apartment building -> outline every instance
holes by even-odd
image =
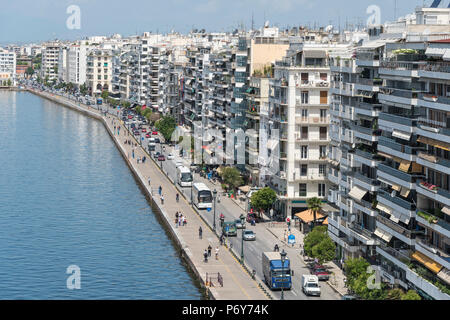
[[[0,48],[0,73],[2,74],[2,78],[1,81],[6,81],[10,79],[13,83],[16,77],[16,53],[13,51],[9,51],[2,48]]]
[[[87,52],[89,48],[82,43],[74,44],[69,47],[67,53],[67,81],[71,83],[75,84],[79,86],[86,83],[87,65]]]
[[[52,42],[43,45],[42,52],[41,76],[44,80],[47,78],[50,80],[57,80],[58,76],[58,71],[59,59],[61,43],[57,42]]]
[[[109,49],[99,48],[93,48],[88,51],[86,61],[86,82],[89,92],[91,96],[100,96],[103,91],[112,92],[112,72],[113,68],[112,66],[113,50]]]
[[[327,151],[330,140],[329,131],[330,118],[328,109],[329,105],[330,69],[328,64],[327,45],[298,43],[291,45],[284,59],[275,63],[274,78],[270,80],[269,111],[269,120],[270,130],[278,130],[279,138],[279,146],[268,144],[273,153],[279,151],[279,172],[274,175],[265,176],[265,183],[275,189],[279,196],[278,209],[286,218],[307,209],[307,198],[317,197],[326,202],[328,190],[326,175],[327,171]],[[276,136],[271,138],[276,140]]]

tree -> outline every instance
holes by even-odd
[[[105,90],[106,91],[102,91],[101,96],[105,101],[108,97],[109,96],[109,92]]]
[[[243,184],[243,180],[240,174],[239,170],[233,167],[228,167],[223,169],[221,176],[225,184],[227,184],[229,189],[235,189],[241,185]]]
[[[322,205],[322,201],[319,198],[315,197],[313,198],[311,198],[307,199],[308,208],[313,212],[313,227],[316,226],[317,217],[317,213],[320,209]]]
[[[261,211],[263,210],[265,211],[271,208],[277,199],[277,197],[276,192],[272,189],[268,187],[266,187],[254,193],[253,193],[250,200],[252,207],[256,209],[257,211]]]
[[[370,265],[367,261],[362,258],[358,258],[356,259],[350,259],[346,261],[344,269],[347,277],[347,283],[349,288],[358,296],[363,299],[368,300],[384,300],[387,298],[387,294],[386,285],[380,282],[380,289],[372,288],[368,285],[372,280],[368,278],[375,276],[367,272]]]
[[[27,75],[32,75],[34,74],[34,70],[31,66],[27,68],[25,72]]]
[[[7,86],[11,86],[12,83],[10,78],[9,80],[8,78],[7,82]]]
[[[326,234],[325,234],[323,239],[316,245],[312,247],[312,257],[317,258],[321,264],[331,261],[335,258],[336,254],[336,246],[332,239]]]
[[[86,95],[88,90],[86,85],[84,82],[81,86],[80,84],[80,91],[82,95]]]
[[[422,300],[421,296],[415,291],[414,290],[410,290],[400,298],[402,299],[400,300]]]
[[[326,237],[327,227],[325,226],[320,226],[316,227],[309,233],[307,235],[304,239],[304,254],[310,257],[313,257],[313,248],[317,245],[321,243]]]
[[[174,131],[176,127],[176,123],[175,119],[171,116],[164,116],[159,120],[155,123],[155,127],[160,131],[166,141],[170,141],[171,138]]]
[[[399,289],[400,288],[396,288],[388,291],[386,299],[389,300],[401,300],[404,294],[403,290]]]

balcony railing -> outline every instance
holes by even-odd
[[[412,174],[406,173],[400,170],[398,170],[389,166],[385,164],[379,164],[378,166],[378,170],[386,173],[397,178],[407,182],[410,183],[414,183],[417,178],[420,178],[425,176],[421,174]]]
[[[416,209],[415,205],[414,204],[400,198],[396,196],[395,197],[391,197],[391,194],[385,191],[386,190],[379,189],[377,195],[377,196],[385,199],[409,211],[415,211]]]
[[[381,249],[397,259],[401,262],[408,266],[411,262],[412,260],[411,255],[412,257],[412,251],[410,250],[404,250],[400,251],[384,244],[380,244],[379,246]]]
[[[397,115],[381,112],[379,115],[379,119],[382,120],[399,124],[411,127],[415,126],[417,122],[417,118],[409,118],[405,116]]]
[[[450,223],[440,218],[433,214],[427,212],[423,210],[418,210],[417,215],[418,216],[424,219],[431,225],[435,224],[438,225],[447,230],[450,231]]]
[[[425,181],[417,181],[417,185],[422,188],[429,191],[439,195],[448,199],[450,199],[450,191],[447,190],[430,183]]]
[[[446,73],[450,73],[450,63],[446,62],[426,62],[428,63],[419,66],[419,70],[425,71],[438,72]]]
[[[405,228],[396,223],[391,220],[380,215],[377,215],[377,221],[378,221],[384,225],[395,231],[400,234],[406,236],[406,237],[411,239],[415,238],[415,234],[412,231]]]
[[[382,146],[386,147],[399,152],[404,153],[411,155],[416,155],[418,151],[420,151],[424,149],[420,147],[412,147],[402,144],[396,142],[392,139],[382,136],[381,135],[378,139],[379,145]]]
[[[358,172],[355,172],[354,174],[354,178],[361,181],[373,186],[378,186],[382,183],[376,179],[368,178],[370,177],[365,176],[362,174]]]

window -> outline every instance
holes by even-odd
[[[308,109],[302,109],[301,112],[302,120],[306,120],[308,116]]]
[[[320,117],[321,121],[324,121],[326,119],[327,115],[327,109],[321,109],[320,112]]]
[[[320,91],[320,104],[327,104],[328,102],[328,92],[326,91]]]
[[[308,104],[309,102],[309,95],[308,91],[305,91],[301,92],[301,103],[304,104]]]
[[[307,185],[305,184],[299,184],[299,196],[302,197],[306,197],[307,195]]]
[[[307,159],[308,157],[308,146],[301,146],[301,159]]]
[[[308,138],[308,127],[301,127],[301,139],[303,140],[307,140]]]
[[[320,197],[324,197],[325,195],[326,185],[324,184],[318,184],[318,196]]]
[[[324,81],[327,81],[327,73],[320,73],[320,79]]]
[[[327,140],[327,127],[320,127],[320,140]]]
[[[326,157],[326,148],[328,147],[324,146],[319,146],[319,148],[320,158],[322,159]]]
[[[301,83],[303,84],[307,84],[309,79],[309,74],[307,73],[301,73]]]
[[[326,172],[326,165],[320,164],[319,167],[319,175],[324,176]]]
[[[308,168],[308,166],[306,164],[302,164],[301,167],[301,176],[307,176]]]

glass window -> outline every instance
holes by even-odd
[[[299,184],[299,196],[302,197],[306,197],[307,195],[307,185],[305,184]]]
[[[325,192],[326,186],[325,184],[319,184],[318,187],[318,195],[319,197],[323,197],[325,196]]]

